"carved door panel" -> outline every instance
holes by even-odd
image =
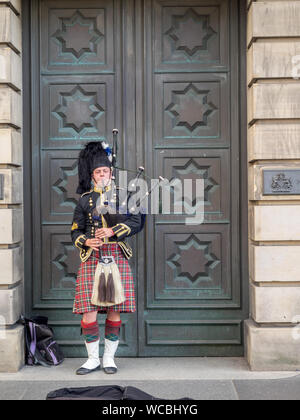
[[[239,169],[240,147],[240,106],[239,87],[243,77],[239,67],[240,51],[239,2],[227,0],[206,1],[194,0],[187,2],[180,0],[146,0],[144,13],[145,45],[148,52],[145,64],[145,118],[146,122],[145,155],[147,159],[147,167],[155,180],[160,175],[168,179],[204,179],[204,223],[186,225],[185,221],[187,215],[161,214],[148,218],[145,254],[147,258],[144,287],[140,294],[146,296],[143,308],[139,307],[139,354],[145,356],[216,356],[243,355],[242,322],[248,315],[242,286],[240,236],[241,182]],[[186,202],[187,207],[195,202],[195,194],[191,203]]]
[[[187,226],[184,215],[150,215],[144,232],[129,240],[135,252],[131,264],[136,284],[137,313],[123,315],[118,356],[150,356],[241,355],[243,351],[242,322],[248,315],[242,285],[240,244],[241,232],[240,205],[240,111],[239,88],[241,82],[239,42],[240,32],[238,0],[192,0],[188,2],[181,0],[31,0],[23,9],[29,35],[24,47],[30,54],[27,75],[31,82],[31,97],[27,112],[31,112],[31,122],[27,142],[30,158],[25,164],[31,177],[30,197],[26,206],[29,223],[24,228],[32,242],[26,263],[27,285],[26,313],[46,315],[66,356],[85,356],[85,350],[80,333],[80,316],[72,314],[74,288],[79,261],[78,251],[71,245],[70,234],[72,216],[78,198],[75,193],[77,178],[76,158],[83,145],[90,140],[112,141],[112,128],[120,129],[120,164],[133,169],[143,165],[151,178],[204,179],[204,223]],[[103,339],[103,314],[99,319]]]
[[[32,288],[28,305],[32,313],[46,315],[66,356],[85,356],[84,340],[80,337],[80,315],[72,315],[72,309],[79,258],[78,250],[71,244],[70,229],[73,213],[78,197],[75,192],[77,184],[77,166],[76,161],[79,151],[86,142],[93,140],[111,141],[113,127],[118,127],[123,136],[120,149],[121,157],[123,152],[123,146],[130,147],[129,142],[133,138],[130,127],[122,128],[125,116],[131,120],[134,112],[126,111],[132,101],[134,85],[127,83],[123,73],[134,74],[127,49],[132,49],[131,38],[133,12],[125,12],[130,5],[120,0],[62,0],[33,0],[30,5],[31,28],[32,132],[32,205],[33,216]],[[123,314],[119,355],[133,356],[137,354],[137,315]],[[103,339],[105,316],[98,316]],[[125,32],[122,27],[127,19],[129,28]],[[135,260],[131,266],[135,271]],[[123,12],[127,17],[123,21]]]

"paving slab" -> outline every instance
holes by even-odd
[[[115,357],[118,368],[118,372],[113,376],[119,381],[161,380],[165,381],[172,380],[225,380],[252,379],[277,379],[294,377],[300,374],[300,372],[252,372],[244,358],[205,358],[201,357],[143,358],[121,358]],[[67,358],[61,365],[54,367],[32,366],[24,366],[18,373],[0,373],[0,380],[33,381],[31,380],[42,381],[48,380],[53,381],[67,380],[70,381],[78,381],[78,377],[75,373],[76,369],[84,363],[86,359]],[[82,377],[82,382],[92,380],[91,375],[96,375],[103,381],[111,380],[111,376],[101,371]]]
[[[20,381],[15,381],[8,383],[0,383],[0,400],[45,400],[48,393],[61,388],[70,387],[94,386],[109,385],[118,385],[123,387],[130,386],[136,387],[149,394],[161,399],[174,400],[188,397],[197,400],[236,400],[237,396],[232,381],[177,381],[173,382],[167,381],[154,381],[150,382],[142,381],[116,381],[86,381],[85,380],[84,384],[80,381],[73,382],[65,381],[51,382],[53,381],[38,381],[34,382]]]
[[[244,358],[202,358],[198,357],[184,358],[119,358],[115,357],[119,372],[113,375],[108,375],[103,371],[98,371],[88,375],[79,377],[75,373],[76,369],[84,363],[87,359],[65,359],[61,365],[54,367],[32,366],[24,366],[18,373],[0,373],[0,400],[45,400],[48,393],[57,389],[68,387],[79,387],[109,385],[130,386],[136,387],[157,398],[175,400],[186,397],[198,400],[240,400],[291,399],[300,400],[300,372],[254,372],[250,370],[248,365]]]
[[[294,378],[285,379],[269,380],[243,380],[233,381],[239,400],[300,400],[300,376]]]

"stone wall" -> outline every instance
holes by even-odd
[[[248,112],[249,212],[249,256],[250,278],[250,319],[245,322],[246,355],[252,370],[294,370],[300,368],[300,333],[299,329],[300,315],[300,195],[264,195],[263,180],[264,170],[272,169],[279,173],[288,169],[300,169],[300,80],[295,77],[300,76],[300,1],[248,1],[247,54]]]
[[[23,207],[22,140],[22,69],[21,48],[22,44],[21,9],[21,0],[0,1],[0,371],[16,372],[24,364],[24,338],[23,327],[17,324],[18,320],[23,309]]]

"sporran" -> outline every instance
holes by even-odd
[[[113,256],[102,256],[99,260],[95,273],[94,280],[93,291],[91,301],[92,305],[103,306],[111,306],[119,304],[125,301],[125,297],[120,274],[118,267]]]

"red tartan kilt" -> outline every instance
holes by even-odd
[[[105,244],[100,248],[101,255],[113,255],[118,266],[126,300],[120,304],[108,307],[96,306],[91,303],[92,292],[95,272],[99,258],[99,251],[93,251],[93,252],[86,262],[81,262],[77,276],[74,302],[73,307],[73,313],[80,314],[94,311],[98,311],[100,313],[106,313],[108,310],[122,312],[136,312],[134,282],[132,272],[128,261],[123,254],[121,249],[117,243]]]

